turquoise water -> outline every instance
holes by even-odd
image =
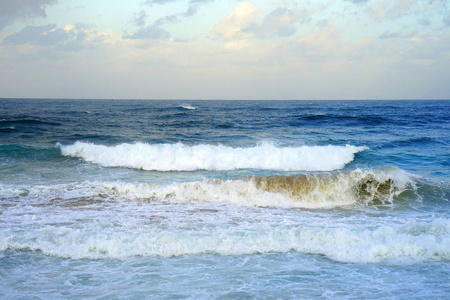
[[[11,299],[119,299],[337,299],[422,299],[426,298],[445,299],[449,297],[450,245],[449,195],[450,131],[450,101],[176,101],[0,99],[0,298]]]

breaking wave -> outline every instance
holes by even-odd
[[[115,187],[117,192],[127,194],[134,198],[137,194],[141,199],[152,200],[158,200],[162,199],[183,202],[204,202],[217,201],[238,205],[262,207],[302,208],[315,209],[354,205],[390,205],[394,203],[394,198],[410,187],[414,185],[411,175],[397,168],[388,168],[372,171],[357,170],[349,172],[339,172],[320,174],[299,174],[287,176],[280,175],[264,176],[255,176],[230,180],[212,180],[201,182],[177,183],[146,190],[138,189],[136,194],[128,187],[124,189],[120,187]]]
[[[255,207],[293,208],[320,209],[356,205],[393,205],[395,198],[407,190],[414,192],[415,188],[414,176],[398,168],[383,168],[375,170],[357,170],[341,172],[300,174],[285,176],[281,175],[257,176],[225,180],[209,180],[159,185],[152,183],[98,182],[87,182],[70,185],[61,185],[11,189],[4,185],[0,186],[0,193],[11,199],[24,197],[45,203],[53,201],[67,201],[68,205],[82,205],[107,200],[121,201],[125,200],[152,201],[166,201],[180,203],[205,202],[219,202],[236,205]]]
[[[71,145],[59,145],[63,156],[79,157],[86,161],[108,167],[125,167],[145,170],[168,171],[220,170],[251,169],[277,170],[288,171],[329,171],[341,169],[347,164],[354,160],[354,155],[369,148],[349,145],[343,146],[336,146],[332,145],[320,146],[279,147],[269,143],[263,143],[254,147],[242,148],[235,148],[222,145],[201,145],[189,146],[181,143],[173,144],[152,144],[140,143],[111,146],[98,145],[79,141]]]
[[[197,108],[189,104],[183,104],[179,106],[181,107],[181,108],[189,110],[194,110]]]

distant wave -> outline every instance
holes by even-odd
[[[181,105],[180,106],[180,107],[188,110],[194,110],[197,108],[189,104],[183,104]]]
[[[366,150],[368,147],[358,147],[350,145],[342,146],[320,146],[279,147],[269,143],[264,143],[253,147],[243,148],[234,148],[222,145],[202,145],[189,146],[181,143],[173,144],[147,144],[143,143],[129,144],[122,144],[114,146],[107,146],[81,142],[76,142],[72,145],[64,145],[58,144],[64,156],[78,157],[90,162],[109,167],[125,167],[145,170],[168,171],[220,170],[249,169],[258,169],[292,171],[300,170],[307,171],[328,171],[340,169],[353,160],[355,153]]]
[[[0,132],[10,132],[15,131],[15,127],[13,126],[9,126],[11,127],[0,127]]]
[[[61,123],[55,122],[49,122],[32,119],[17,119],[15,120],[0,120],[0,125],[14,125],[18,124],[23,125],[46,125],[57,126],[61,125]]]

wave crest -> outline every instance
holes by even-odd
[[[286,171],[329,171],[341,169],[347,164],[353,161],[355,153],[363,151],[368,147],[358,147],[350,145],[342,146],[336,146],[332,145],[322,146],[279,147],[269,143],[263,143],[254,147],[242,148],[234,148],[222,145],[201,145],[189,146],[181,143],[173,144],[148,144],[144,143],[128,144],[123,144],[112,146],[97,145],[78,141],[71,145],[65,145],[58,144],[64,156],[79,157],[86,161],[108,167],[125,167],[145,170],[166,171],[222,170],[249,169],[279,170]]]
[[[216,179],[212,180],[165,184],[112,182],[85,182],[74,185],[63,185],[15,189],[12,190],[6,186],[0,186],[0,193],[10,198],[21,197],[26,197],[47,203],[49,199],[54,199],[64,205],[88,205],[92,202],[109,200],[116,201],[130,200],[135,201],[164,201],[185,203],[196,202],[219,202],[243,206],[317,209],[339,207],[353,205],[393,205],[396,199],[405,191],[413,191],[414,198],[419,196],[414,193],[415,183],[413,176],[398,168],[383,168],[375,170],[357,170],[346,172],[340,172],[308,174],[257,176],[223,180]]]
[[[231,180],[213,180],[202,182],[179,183],[154,189],[147,195],[149,200],[168,199],[182,202],[199,201],[203,202],[218,201],[239,205],[264,207],[302,208],[315,209],[354,205],[393,205],[395,197],[399,195],[409,187],[414,187],[414,182],[411,175],[398,168],[383,168],[372,171],[356,170],[348,172],[341,172],[310,174],[256,176]]]
[[[115,201],[129,200],[134,201],[164,201],[184,203],[199,202],[219,202],[237,205],[255,207],[296,208],[317,209],[339,207],[354,205],[393,205],[397,196],[406,191],[413,191],[414,198],[419,196],[414,194],[415,184],[413,176],[398,168],[383,168],[375,170],[357,170],[346,172],[340,172],[308,174],[257,176],[224,180],[215,179],[211,180],[168,184],[160,185],[147,183],[103,182],[86,182],[74,185],[62,185],[15,189],[0,185],[0,193],[10,198],[25,197],[46,203],[51,199],[58,202],[62,205],[88,205],[93,202],[110,200]]]
[[[401,193],[406,187],[406,182],[410,182],[407,175],[398,169],[393,168],[389,169],[381,169],[374,172],[358,170],[342,173],[338,172],[326,174],[299,174],[287,176],[279,175],[275,175],[259,177],[255,176],[251,180],[258,189],[269,192],[283,195],[292,200],[297,205],[309,207],[321,207],[347,205],[355,204],[359,203],[364,204],[391,204],[393,201],[393,197]]]

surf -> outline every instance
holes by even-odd
[[[104,220],[104,222],[91,222],[85,226],[75,226],[69,223],[49,224],[38,228],[32,226],[24,232],[13,228],[0,236],[0,253],[10,250],[39,252],[45,255],[76,259],[126,259],[132,257],[174,257],[188,255],[214,254],[219,255],[245,255],[271,253],[287,253],[293,251],[301,253],[322,255],[334,261],[349,263],[377,263],[402,264],[430,261],[450,261],[449,241],[450,223],[447,219],[436,219],[428,222],[420,221],[411,221],[406,224],[394,224],[379,226],[375,228],[361,224],[357,226],[314,226],[314,224],[276,224],[267,220],[228,224],[218,224],[208,223],[206,227],[199,224],[180,223],[171,227],[160,226],[156,223],[135,223],[123,225]],[[198,213],[205,217],[206,213]]]
[[[126,201],[185,203],[222,203],[230,205],[253,207],[288,208],[305,209],[330,209],[338,207],[374,207],[383,206],[392,207],[409,199],[416,201],[420,196],[417,191],[416,183],[417,177],[402,170],[394,167],[371,170],[358,169],[351,171],[344,171],[283,175],[254,176],[225,179],[218,179],[160,184],[155,182],[141,183],[115,181],[113,182],[90,181],[74,184],[63,184],[51,186],[24,186],[20,188],[7,185],[0,185],[0,192],[15,201],[26,199],[38,205],[43,203],[70,206],[88,205],[98,201]]]
[[[71,145],[57,144],[64,156],[81,158],[87,162],[98,164],[107,167],[122,167],[145,170],[162,171],[184,171],[207,170],[218,171],[222,170],[253,169],[291,171],[329,171],[341,169],[347,164],[354,160],[355,154],[368,149],[364,146],[355,146],[351,145],[341,146],[334,145],[316,146],[280,147],[271,143],[262,143],[252,147],[233,147],[222,145],[210,145],[206,144],[188,145],[182,143],[170,144],[155,144],[139,143],[131,144],[125,143],[113,146],[108,146],[78,141]]]
[[[141,197],[145,195],[142,199],[147,201],[162,200],[168,200],[180,202],[206,202],[217,201],[237,205],[260,207],[287,208],[316,209],[328,209],[338,207],[355,206],[392,206],[396,198],[406,191],[415,191],[414,176],[398,168],[382,168],[375,170],[358,170],[340,172],[314,173],[286,175],[255,176],[224,180],[217,179],[204,181],[177,183],[151,188],[146,193],[140,188],[138,193]],[[117,189],[128,193],[132,191],[119,188]]]

